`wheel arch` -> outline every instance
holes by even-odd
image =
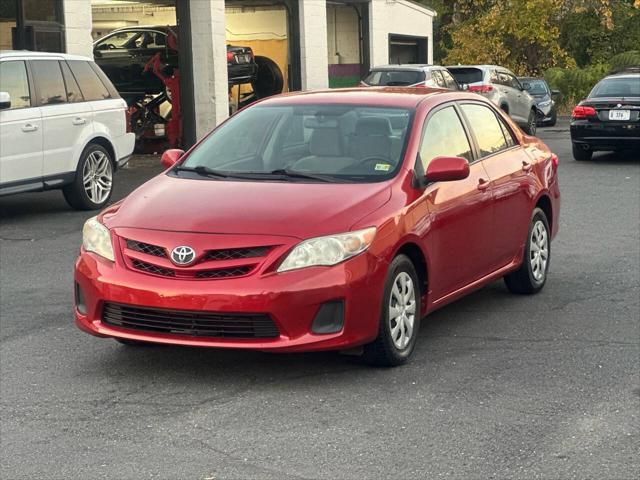
[[[546,215],[549,227],[552,231],[551,232],[553,235],[553,214],[554,216],[553,209],[551,199],[547,193],[543,193],[536,201],[535,208],[540,208]]]
[[[400,254],[404,254],[410,259],[413,264],[419,279],[421,292],[423,297],[428,293],[428,268],[427,257],[420,246],[415,242],[411,240],[407,240],[398,246],[395,251],[394,258]]]
[[[84,148],[91,144],[95,144],[101,146],[106,149],[109,154],[111,158],[114,169],[117,169],[117,161],[115,149],[113,145],[106,137],[98,135],[90,139],[89,140]]]

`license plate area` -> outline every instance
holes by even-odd
[[[618,110],[610,110],[609,112],[608,119],[612,121],[626,121],[630,120],[630,110],[624,110],[620,109]]]
[[[235,55],[236,62],[239,64],[245,64],[250,63],[250,55],[248,54],[239,54]]]

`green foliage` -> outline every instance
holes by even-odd
[[[610,67],[611,72],[617,72],[622,70],[627,67],[636,66],[640,66],[640,50],[633,50],[618,54],[612,57],[608,62]]]

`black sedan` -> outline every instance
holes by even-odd
[[[125,99],[142,95],[151,95],[161,93],[165,88],[160,79],[145,70],[145,65],[155,54],[160,53],[162,61],[170,68],[178,68],[178,50],[177,27],[159,26],[140,26],[117,29],[94,43],[94,60],[102,69]],[[255,60],[251,48],[227,45],[227,64],[229,85],[252,83],[256,81],[259,68]]]
[[[557,114],[555,98],[560,92],[556,90],[551,90],[544,79],[528,77],[518,77],[524,88],[534,99],[534,103],[538,111],[538,125],[543,126],[554,126],[557,121]]]
[[[606,77],[596,84],[586,99],[580,102],[573,110],[570,128],[574,159],[579,160],[590,160],[594,151],[640,150],[640,73],[630,72],[624,72]]]

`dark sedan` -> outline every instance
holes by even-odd
[[[601,80],[592,90],[586,99],[580,102],[573,110],[570,129],[574,158],[579,161],[591,159],[593,151],[640,150],[640,73],[628,72],[609,76]]]
[[[520,77],[519,79],[524,89],[533,97],[535,106],[538,111],[538,125],[543,126],[554,126],[557,121],[557,112],[554,97],[559,94],[559,91],[550,89],[547,83],[544,79],[529,77]]]

